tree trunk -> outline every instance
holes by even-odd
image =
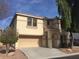
[[[73,40],[74,42],[73,36],[71,31],[70,36],[70,48],[74,47],[73,46]]]
[[[67,35],[67,46],[68,48],[72,48],[73,44],[73,36],[71,32],[67,32],[66,37]]]
[[[6,56],[8,56],[9,48],[9,44],[6,44]]]
[[[68,48],[69,47],[70,39],[69,35],[70,37],[70,32],[68,32],[64,31],[62,37],[63,35],[62,40],[62,42],[63,46],[61,47]]]
[[[66,37],[67,35],[67,48],[70,48],[70,32],[67,32]]]
[[[16,49],[15,46],[15,44],[13,44],[14,51]]]

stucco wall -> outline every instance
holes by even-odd
[[[19,34],[28,35],[43,35],[43,20],[37,19],[37,27],[31,27],[27,26],[27,17],[21,16],[18,15],[16,21],[17,19],[16,29]]]

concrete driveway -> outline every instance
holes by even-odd
[[[36,47],[34,48],[26,48],[20,49],[27,57],[28,55],[28,59],[47,59],[51,58],[58,57],[65,55],[66,54],[57,49],[53,48],[44,48],[40,47]]]

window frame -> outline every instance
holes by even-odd
[[[32,21],[33,24],[32,25],[36,27],[37,25],[37,19],[35,18],[33,18],[33,23]]]
[[[30,17],[27,18],[27,26],[32,26],[32,18]],[[30,21],[31,21],[31,22]],[[30,24],[29,23],[30,23]]]
[[[30,27],[37,27],[37,18],[31,17],[27,17],[27,26]],[[31,20],[30,25],[29,25],[28,21],[29,23],[29,18],[31,18]],[[34,20],[36,22],[34,26]]]

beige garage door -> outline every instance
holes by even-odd
[[[16,48],[20,48],[33,47],[39,47],[39,38],[19,38],[17,43],[16,44]]]

